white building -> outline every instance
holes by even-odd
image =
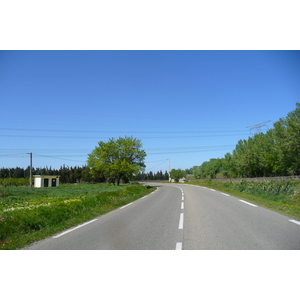
[[[46,187],[54,187],[59,186],[59,177],[61,176],[55,175],[34,175],[34,186],[35,188]]]

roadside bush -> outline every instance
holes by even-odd
[[[12,186],[29,186],[30,184],[30,182],[28,178],[0,178],[0,186],[5,186],[3,187]]]

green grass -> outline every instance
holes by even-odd
[[[231,195],[236,197],[275,211],[293,218],[300,221],[300,181],[296,180],[274,181],[271,180],[259,182],[259,181],[219,182],[209,180],[202,182],[197,181],[187,182],[190,184],[198,185],[216,189],[217,190]]]
[[[100,184],[88,185],[90,184],[81,184],[79,185],[63,185],[53,188],[6,187],[0,188],[0,249],[16,249],[24,247],[26,245],[39,240],[108,212],[142,197],[155,189],[148,186],[144,186],[137,184],[132,184],[115,186]]]

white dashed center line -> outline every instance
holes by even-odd
[[[183,223],[184,217],[184,213],[182,213],[184,212],[180,213],[180,217],[179,222],[178,229],[183,229]],[[182,199],[181,206],[181,210],[184,210],[184,193],[182,189],[180,188],[182,195],[181,201]],[[182,250],[182,244],[184,243],[180,242],[177,242],[175,248],[175,250]],[[180,239],[178,240],[183,239],[183,235],[182,230],[180,234],[181,238],[178,238]]]
[[[182,250],[182,244],[183,243],[179,242],[175,244],[177,245],[176,246],[175,250]]]
[[[178,229],[183,229],[183,221],[184,215],[182,212],[180,215],[179,225]]]

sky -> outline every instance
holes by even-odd
[[[300,51],[207,51],[203,50],[113,51],[107,50],[85,51],[20,51],[1,50],[0,55],[0,99],[1,107],[0,130],[0,168],[28,167],[29,163],[29,153],[33,153],[33,168],[86,165],[87,155],[97,146],[99,141],[106,141],[110,138],[130,136],[140,139],[146,152],[146,172],[167,171],[169,159],[171,168],[185,169],[200,165],[211,158],[221,158],[228,152],[232,152],[239,139],[247,139],[252,133],[249,126],[267,122],[265,126],[261,127],[262,132],[272,128],[274,123],[296,108],[296,102],[300,102]]]

